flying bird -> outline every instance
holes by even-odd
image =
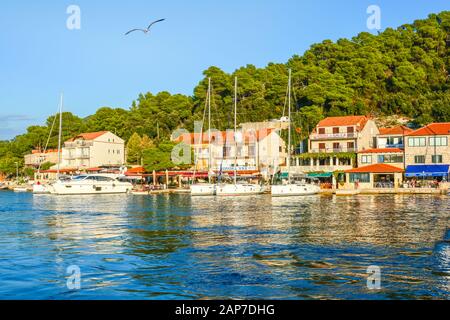
[[[142,29],[136,28],[138,29],[133,29],[127,32],[125,35],[127,35],[133,32],[137,31],[141,31],[146,34],[150,32],[151,27],[155,24],[160,22],[165,21],[165,19],[162,19],[155,21],[150,24],[147,28],[148,29]]]

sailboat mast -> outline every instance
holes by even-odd
[[[209,173],[211,169],[212,165],[212,157],[211,150],[212,152],[211,143],[211,79],[209,76],[208,81],[208,153],[209,157],[208,162],[208,179],[210,184],[211,182],[211,177]]]
[[[288,91],[288,116],[289,120],[288,135],[288,152],[287,157],[288,177],[288,182],[290,185],[291,181],[291,177],[290,173],[291,165],[291,69],[289,69]]]
[[[236,75],[235,80],[235,88],[234,107],[234,132],[235,152],[234,171],[234,183],[236,186],[237,182],[237,141],[236,137],[237,131],[237,82],[238,80]]]
[[[57,178],[58,178],[60,174],[61,156],[61,149],[62,131],[62,119],[63,101],[63,95],[61,92],[60,103],[59,121],[59,125],[58,144],[58,157],[57,174]]]

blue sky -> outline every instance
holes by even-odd
[[[337,1],[315,0],[190,0],[135,0],[123,1],[87,0],[57,1],[44,0],[36,1],[7,0],[0,3],[0,139],[8,139],[23,132],[29,124],[42,124],[47,117],[56,111],[59,92],[64,91],[67,110],[84,117],[104,106],[128,108],[139,93],[150,91],[154,93],[165,90],[174,93],[190,94],[202,77],[202,72],[212,64],[230,72],[248,63],[262,68],[269,62],[286,62],[293,54],[302,54],[312,44],[327,39],[348,38],[367,30],[366,23],[368,17],[366,10],[369,5],[375,4],[381,7],[382,29],[398,26],[450,8],[449,0],[418,1],[356,0]],[[77,4],[81,10],[81,30],[66,29],[67,6]],[[146,26],[149,22],[159,18],[167,18],[165,22],[155,26],[150,36],[137,33],[125,37],[124,33],[132,28]]]

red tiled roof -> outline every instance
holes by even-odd
[[[345,171],[347,173],[400,173],[404,172],[404,170],[394,166],[386,164],[374,164],[367,166],[353,169]]]
[[[388,128],[381,128],[379,129],[380,133],[380,135],[401,135],[410,133],[414,131],[414,130],[402,125],[400,126],[399,126]]]
[[[417,130],[406,135],[410,136],[420,136],[441,135],[450,135],[450,122],[446,122],[448,123],[433,123],[426,126]]]
[[[56,149],[50,149],[48,150],[44,151],[46,152],[39,150],[32,150],[32,154],[40,154],[38,153],[45,154],[54,153],[58,153],[58,150]]]
[[[403,153],[403,150],[402,150],[398,148],[382,148],[378,149],[371,149],[360,151],[359,153],[363,154],[378,153]]]
[[[176,139],[175,138],[175,142],[181,142],[183,141],[192,144],[199,144],[201,139],[203,144],[208,144],[208,140],[209,136],[208,133],[203,133],[203,136],[201,137],[200,133],[192,133],[190,134],[183,134]],[[244,133],[244,138],[245,142],[249,142],[252,139],[257,139],[257,141],[261,141],[268,136],[273,132],[277,130],[274,129],[264,129],[256,131],[248,131]],[[229,131],[211,132],[211,142],[213,143],[219,138],[221,138],[223,143],[234,143],[234,131]]]
[[[72,142],[78,139],[89,140],[93,140],[109,132],[107,131],[101,131],[101,132],[83,133],[69,140],[68,141],[68,142]]]
[[[358,126],[358,124],[361,131],[365,126],[369,119],[368,117],[364,116],[344,116],[342,117],[329,117],[319,122],[320,123],[316,126],[319,127],[329,127],[350,126]]]
[[[145,173],[145,168],[141,167],[136,167],[134,168],[129,169],[128,168],[127,173]]]

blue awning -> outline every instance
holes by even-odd
[[[449,175],[450,167],[450,165],[412,165],[407,167],[406,172],[406,177],[445,177]]]

